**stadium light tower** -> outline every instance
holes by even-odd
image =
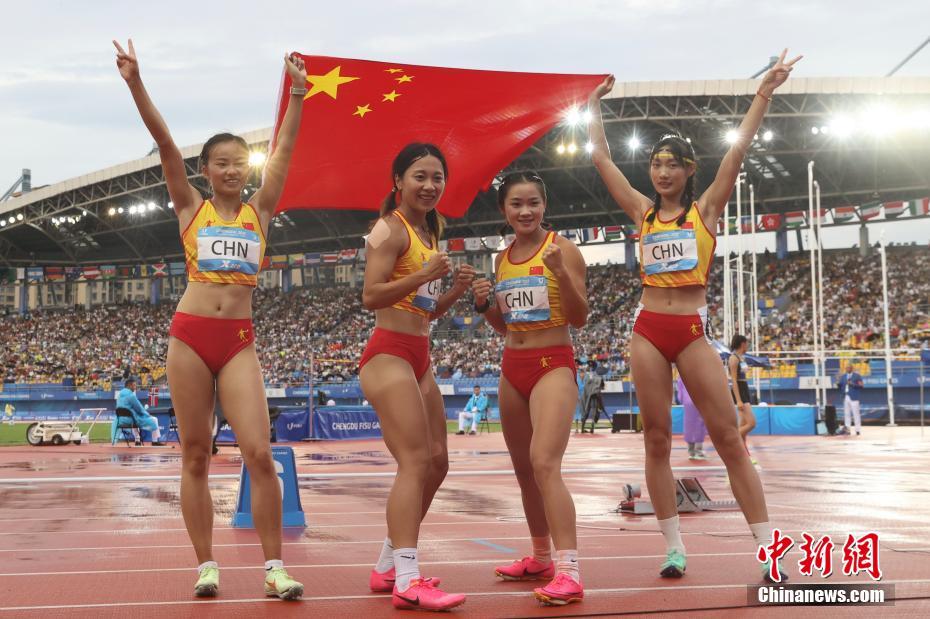
[[[809,237],[811,288],[811,299],[812,357],[815,375],[815,402],[817,410],[818,420],[822,414],[818,346],[817,293],[816,261],[814,231],[814,190],[815,186],[814,175],[814,161],[810,161],[808,165],[809,219]]]
[[[895,419],[891,351],[890,342],[889,312],[888,293],[888,280],[886,250],[885,235],[885,229],[883,228],[879,237],[879,249],[881,261],[883,297],[884,335],[885,351],[885,369],[887,401],[889,412],[889,422],[887,425],[892,427],[896,426]]]

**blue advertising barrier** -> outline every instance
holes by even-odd
[[[291,447],[277,446],[272,446],[272,454],[281,489],[282,499],[282,526],[306,526],[306,521],[300,500],[294,453]],[[253,528],[254,524],[251,509],[250,477],[244,463],[240,475],[240,483],[237,501],[237,506],[232,521],[232,526],[239,528]]]
[[[220,426],[219,430],[216,437],[216,443],[238,443],[234,432],[230,424],[225,420]]]
[[[776,406],[771,408],[771,435],[816,435],[816,417],[815,406]]]
[[[816,417],[815,406],[753,406],[752,410],[756,418],[756,426],[750,435],[816,435]],[[672,434],[683,434],[683,407],[679,405],[674,405],[671,412],[672,420]],[[638,415],[638,407],[634,410]]]
[[[309,412],[305,409],[300,410],[288,411],[281,412],[275,421],[276,440],[280,442],[301,441],[310,437],[309,420]]]
[[[331,440],[344,440],[378,438],[382,437],[380,423],[373,409],[369,407],[334,406],[314,408],[312,435],[314,439]]]

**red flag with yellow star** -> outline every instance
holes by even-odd
[[[308,74],[302,121],[287,180],[276,211],[295,209],[354,209],[377,210],[392,187],[391,162],[402,147],[411,142],[436,143],[447,158],[449,172],[446,189],[437,209],[446,216],[463,216],[479,191],[488,189],[495,175],[560,121],[569,108],[582,105],[605,76],[500,72],[420,66],[317,56],[304,56]],[[275,132],[288,103],[291,81],[285,73]]]

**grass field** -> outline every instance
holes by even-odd
[[[0,446],[7,445],[26,445],[26,430],[34,422],[19,422],[11,425],[7,423],[0,424]],[[98,422],[94,427],[91,434],[91,442],[106,442],[110,440],[110,421],[105,422]],[[89,422],[79,424],[81,431],[86,433],[91,424]]]

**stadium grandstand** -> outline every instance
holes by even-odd
[[[756,297],[758,320],[756,352],[773,360],[753,378],[793,378],[811,371],[811,327],[809,162],[814,162],[824,226],[860,226],[859,246],[823,251],[824,350],[855,357],[867,374],[872,353],[884,349],[881,264],[869,238],[869,225],[886,220],[928,220],[930,185],[930,78],[796,78],[780,90],[745,161],[739,218],[734,196],[729,225],[720,224],[717,260],[709,296],[714,335],[726,336],[723,247],[729,234],[730,253],[754,232],[775,237],[776,251],[758,252]],[[130,375],[140,375],[144,385],[163,382],[168,323],[185,283],[183,255],[157,152],[143,158],[44,187],[30,187],[28,169],[0,203],[0,305],[3,309],[0,361],[6,386],[39,383],[103,391]],[[275,217],[254,310],[266,380],[277,385],[352,381],[374,316],[362,308],[358,294],[364,265],[363,236],[375,214],[368,211],[291,210]],[[537,169],[551,190],[546,220],[583,247],[598,248],[611,264],[590,267],[591,320],[575,337],[582,360],[597,359],[610,377],[620,379],[628,373],[627,337],[640,286],[635,264],[636,228],[611,201],[586,154],[585,110],[567,110],[565,121],[517,159],[508,169]],[[706,186],[726,149],[728,137],[750,104],[757,84],[752,80],[620,83],[605,101],[605,126],[614,157],[637,188],[648,189],[648,147],[661,135],[675,130],[693,142],[698,158],[698,190]],[[890,240],[888,251],[890,347],[904,363],[930,338],[930,248],[927,243],[903,246]],[[501,342],[463,300],[433,329],[433,361],[440,379],[495,377],[499,370]],[[444,245],[457,261],[466,260],[487,272],[502,242],[494,192],[479,195],[464,218],[449,221]],[[258,179],[271,129],[267,129],[243,134],[253,150],[254,180]],[[196,169],[200,144],[182,149],[192,184],[207,189]]]

